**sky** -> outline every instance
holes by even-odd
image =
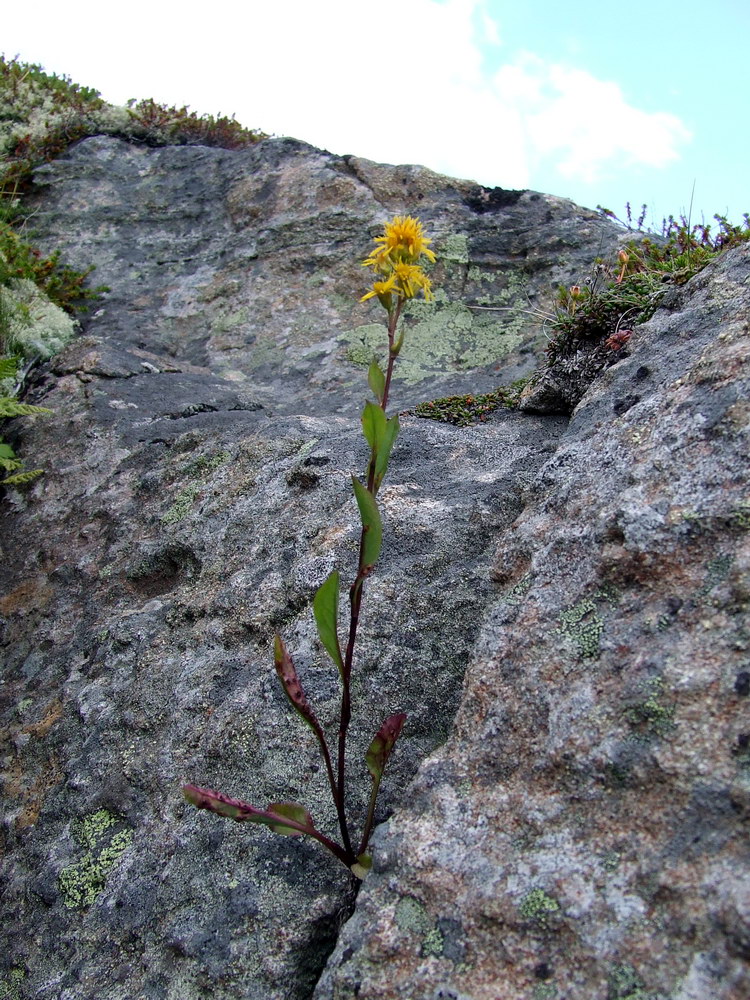
[[[338,154],[353,154],[386,163],[418,163],[442,173],[508,189],[528,188],[568,198],[591,209],[602,204],[624,219],[629,201],[636,216],[644,203],[655,228],[670,213],[709,223],[716,212],[739,224],[750,209],[750,131],[748,127],[750,6],[747,0],[596,0],[565,4],[557,0],[260,0],[152,0],[109,5],[99,0],[36,0],[33,5],[14,4],[1,16],[0,51],[98,90],[112,104],[145,97],[202,113],[235,115],[242,124],[275,135],[289,135]]]

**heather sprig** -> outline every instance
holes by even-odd
[[[375,360],[368,370],[368,384],[377,402],[366,401],[360,419],[370,455],[363,481],[352,475],[352,484],[361,522],[357,570],[349,589],[349,626],[343,646],[339,636],[340,573],[334,570],[317,590],[313,602],[313,612],[319,639],[339,674],[341,697],[335,750],[306,695],[291,655],[279,634],[274,639],[274,663],[278,678],[293,709],[310,729],[318,742],[338,820],[339,841],[318,830],[308,809],[297,802],[273,802],[264,809],[193,784],[182,787],[186,799],[195,806],[235,820],[260,824],[281,835],[294,836],[307,835],[318,841],[359,878],[364,878],[372,862],[368,847],[374,821],[377,798],[385,767],[406,721],[405,713],[390,714],[380,725],[366,753],[364,763],[372,781],[368,809],[359,838],[355,838],[347,809],[347,782],[349,775],[347,744],[352,715],[351,682],[357,635],[366,581],[375,569],[382,547],[382,521],[377,499],[399,431],[398,414],[388,417],[386,413],[394,365],[404,343],[405,331],[399,324],[404,303],[420,294],[428,301],[432,298],[431,282],[422,267],[422,260],[436,261],[419,219],[397,215],[384,229],[362,266],[374,269],[374,280],[360,301],[376,298],[387,315],[388,357],[385,372]]]

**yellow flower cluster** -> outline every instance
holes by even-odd
[[[435,263],[435,255],[428,245],[433,241],[424,235],[421,223],[416,219],[409,216],[396,216],[392,221],[386,224],[383,235],[375,238],[374,242],[378,244],[363,262],[363,266],[372,267],[378,277],[374,281],[371,289],[362,297],[361,302],[376,296],[389,313],[393,306],[393,295],[402,300],[415,297],[420,291],[428,302],[433,299],[431,283],[420,264],[422,256]]]

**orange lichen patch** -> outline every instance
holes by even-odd
[[[59,699],[55,699],[47,708],[43,717],[38,722],[29,724],[23,727],[21,731],[37,737],[45,736],[52,726],[62,717],[63,711],[62,703]]]
[[[63,781],[62,769],[57,756],[53,754],[50,759],[45,762],[41,772],[24,792],[22,808],[15,821],[16,829],[22,829],[33,825],[37,822],[48,791]]]
[[[22,612],[43,607],[49,602],[54,592],[46,577],[41,575],[24,581],[8,593],[0,598],[0,614],[7,615],[20,611]]]
[[[15,817],[15,825],[17,829],[23,829],[36,824],[48,791],[63,781],[63,772],[57,755],[53,754],[44,761],[38,774],[32,779],[26,772],[20,757],[15,757],[4,775],[5,792],[9,799],[21,799],[20,808]]]
[[[27,741],[23,747],[15,752],[3,774],[4,790],[8,799],[17,801],[18,810],[15,816],[15,825],[18,830],[32,826],[37,822],[48,791],[63,781],[62,769],[56,753],[45,754],[43,743]],[[55,698],[45,709],[39,721],[4,731],[2,737],[10,742],[15,733],[43,740],[63,715],[63,703]]]

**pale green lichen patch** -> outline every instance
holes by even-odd
[[[509,588],[505,595],[506,603],[512,606],[520,604],[531,588],[532,581],[532,577],[531,573],[527,573]]]
[[[439,928],[434,927],[423,936],[422,947],[422,952],[423,956],[431,956],[438,957],[443,954],[444,942],[444,938]]]
[[[423,956],[431,956],[438,957],[443,954],[444,944],[444,937],[441,931],[430,918],[423,904],[414,897],[408,896],[399,899],[395,911],[395,921],[400,930],[414,934],[421,938],[422,945],[421,950]]]
[[[518,323],[486,314],[476,315],[461,302],[441,304],[437,301],[431,304],[416,304],[411,306],[409,312],[410,321],[399,360],[398,378],[409,384],[415,384],[426,378],[457,371],[466,371],[494,364],[517,347],[521,341]],[[347,359],[367,367],[376,358],[385,363],[387,343],[384,327],[380,324],[367,324],[343,333],[340,339],[347,344]]]
[[[608,1000],[654,1000],[653,995],[644,989],[642,982],[631,966],[627,965],[616,965],[609,976]]]
[[[19,967],[14,967],[9,970],[7,979],[0,981],[0,1000],[20,1000],[22,995],[21,991],[23,981],[26,975],[24,970]]]
[[[559,912],[560,907],[558,902],[541,889],[537,888],[530,891],[523,898],[519,906],[519,912],[522,918],[546,927],[552,914]]]
[[[557,987],[550,983],[540,983],[535,986],[533,994],[533,1000],[555,1000],[558,996]]]
[[[195,477],[200,477],[214,471],[229,460],[231,454],[227,451],[223,450],[210,455],[202,455],[187,464],[182,471],[184,474]]]
[[[170,507],[162,516],[162,523],[168,525],[177,523],[186,517],[192,508],[194,502],[200,491],[199,487],[195,485],[191,485],[186,487],[178,493],[173,504]]]
[[[133,832],[125,827],[121,819],[104,808],[73,824],[73,836],[84,852],[80,860],[62,870],[59,875],[59,887],[65,907],[71,909],[85,908],[93,904],[105,887],[107,878],[133,840]]]
[[[604,623],[592,598],[585,598],[561,613],[559,620],[559,626],[556,631],[566,637],[576,646],[579,657],[586,659],[598,657],[600,649],[600,641],[604,628]]]
[[[395,909],[395,921],[400,930],[426,936],[432,928],[432,923],[422,903],[414,897],[406,896],[399,899]]]
[[[750,530],[750,501],[742,501],[730,514],[731,520],[735,527],[743,531]]]
[[[38,355],[46,359],[59,352],[76,334],[77,324],[64,310],[52,302],[47,296],[32,280],[19,279],[0,287],[0,308],[3,318],[6,347],[27,357]]]
[[[439,259],[449,261],[460,264],[469,264],[469,246],[468,237],[463,234],[451,234],[439,242],[436,251]]]
[[[643,739],[650,737],[658,737],[662,738],[670,735],[675,728],[674,718],[675,710],[674,705],[664,704],[664,682],[659,676],[649,680],[646,685],[643,699],[626,710],[625,715],[629,723],[633,726],[637,736]]]
[[[234,311],[220,313],[214,316],[211,322],[211,328],[213,333],[223,333],[234,329],[247,323],[249,318],[249,312],[245,307]]]

